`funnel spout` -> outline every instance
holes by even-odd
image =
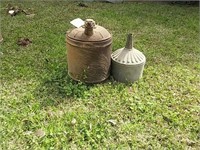
[[[127,39],[127,40],[125,48],[128,49],[132,49],[133,47],[133,35],[132,34],[128,34]]]

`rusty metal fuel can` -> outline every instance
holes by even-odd
[[[68,73],[71,78],[75,80],[80,81],[87,83],[98,83],[103,81],[109,77],[110,73],[111,58],[110,56],[112,52],[111,43],[112,45],[112,38],[110,33],[103,27],[95,24],[95,21],[91,19],[86,19],[85,24],[82,26],[78,28],[73,29],[72,31],[68,32],[66,36],[67,48]]]

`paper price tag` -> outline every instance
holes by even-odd
[[[84,25],[84,21],[82,19],[78,18],[75,19],[70,22],[70,23],[77,28],[82,27],[80,26]]]

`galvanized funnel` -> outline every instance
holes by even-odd
[[[133,35],[128,33],[126,45],[124,48],[119,49],[115,51],[111,54],[112,64],[112,74],[114,78],[114,79],[120,82],[125,82],[125,83],[137,81],[138,79],[142,77],[144,67],[146,60],[146,59],[142,52],[134,48],[133,47]]]

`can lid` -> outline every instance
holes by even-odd
[[[83,41],[87,41],[85,42],[92,41],[100,41],[105,40],[111,38],[111,34],[103,27],[95,24],[95,21],[91,19],[86,19],[85,24],[82,26],[78,28],[76,28],[67,34],[68,37],[74,39],[74,40]]]
[[[112,60],[120,64],[130,65],[134,65],[138,64],[145,63],[146,59],[146,58],[143,53],[138,50],[134,48],[133,49],[132,34],[129,34],[127,38],[126,46],[123,48],[117,50],[112,53],[111,56]]]

